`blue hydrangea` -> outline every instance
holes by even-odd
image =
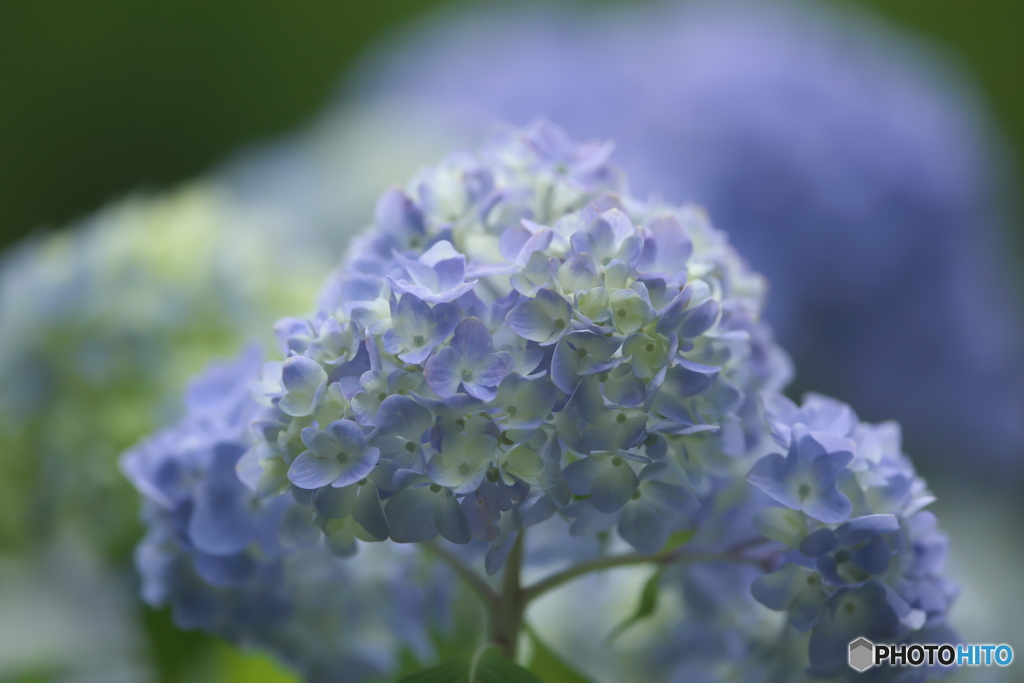
[[[778,394],[765,396],[766,416],[775,445],[746,456],[747,479],[718,478],[714,499],[702,500],[702,517],[690,546],[729,550],[730,558],[666,568],[660,590],[678,593],[685,607],[680,618],[652,638],[646,666],[674,681],[731,679],[757,681],[844,679],[849,675],[846,652],[850,641],[863,636],[877,642],[959,642],[948,622],[948,611],[958,591],[943,575],[948,543],[933,514],[923,509],[934,500],[900,448],[899,428],[893,423],[863,424],[847,404],[818,395],[808,395],[801,407]],[[807,506],[816,492],[814,478],[805,481],[811,490],[803,500],[792,480],[809,454],[828,473],[827,506]],[[930,680],[942,676],[942,668],[913,670],[873,669],[873,680]]]
[[[444,144],[475,139],[494,119],[520,124],[546,115],[580,136],[613,136],[618,160],[638,195],[656,191],[671,200],[700,202],[753,265],[770,279],[774,291],[765,315],[800,368],[800,385],[846,398],[871,417],[895,417],[905,425],[912,446],[952,464],[963,451],[996,470],[1021,470],[1020,444],[1024,438],[1024,366],[1017,352],[1024,340],[1024,322],[1003,243],[999,146],[977,95],[942,58],[862,14],[820,3],[781,0],[774,2],[696,2],[608,8],[581,14],[559,6],[451,11],[409,31],[368,58],[363,72],[347,89],[337,116],[348,126],[355,111],[368,107],[374,120],[398,121],[403,150],[418,136]]]
[[[713,468],[727,469],[759,435],[756,391],[777,390],[788,377],[789,365],[759,318],[764,283],[746,268],[699,209],[638,201],[625,193],[620,173],[607,162],[608,145],[576,145],[551,124],[539,123],[523,130],[504,131],[478,154],[458,153],[381,197],[373,229],[356,242],[339,274],[321,295],[322,307],[309,322],[283,321],[278,327],[289,357],[271,368],[259,442],[242,461],[255,490],[310,489],[312,509],[332,526],[355,522],[354,537],[420,542],[439,534],[450,541],[489,543],[489,571],[500,569],[502,552],[522,526],[537,523],[557,512],[575,519],[578,533],[610,524],[640,552],[656,552],[672,532],[690,527],[697,504],[691,492]],[[329,329],[351,330],[341,358],[323,355],[311,339],[322,339]]]
[[[814,395],[798,407],[779,393],[790,378],[789,361],[760,317],[765,287],[697,207],[638,200],[630,194],[604,143],[576,144],[559,128],[541,120],[523,129],[501,129],[482,149],[450,156],[381,196],[371,228],[356,240],[342,266],[328,279],[311,317],[281,319],[276,328],[284,359],[262,364],[252,354],[211,371],[189,392],[186,417],[126,455],[123,468],[147,499],[148,534],[137,555],[148,601],[172,604],[178,622],[275,651],[317,681],[346,666],[353,678],[394,669],[396,647],[405,646],[429,660],[432,610],[451,596],[450,573],[420,555],[445,555],[465,572],[499,573],[529,527],[525,565],[531,572],[620,552],[632,562],[658,562],[658,582],[684,597],[686,611],[650,642],[642,669],[653,677],[677,679],[723,674],[764,681],[839,674],[851,638],[908,639],[941,633],[955,590],[942,577],[946,540],[925,508],[933,499],[901,450],[895,426],[862,424],[847,405]],[[383,619],[395,633],[371,647],[351,635],[371,632]],[[475,589],[490,601],[487,579],[476,577]]]
[[[310,681],[364,680],[394,671],[402,649],[427,659],[434,652],[428,629],[443,629],[451,581],[399,546],[379,546],[359,563],[346,563],[317,543],[322,532],[311,520],[309,495],[258,496],[242,483],[236,471],[237,460],[256,440],[250,426],[261,407],[250,395],[250,385],[258,379],[261,367],[259,355],[252,349],[230,363],[211,366],[188,392],[186,414],[174,425],[150,437],[124,456],[123,470],[145,498],[144,515],[149,528],[135,555],[145,601],[154,606],[171,605],[174,621],[183,629],[201,629],[245,646],[270,650]]]
[[[773,502],[756,513],[752,522],[764,537],[781,544],[775,570],[753,581],[752,596],[770,609],[784,611],[795,630],[809,633],[810,671],[819,676],[835,676],[846,670],[847,645],[861,635],[876,641],[908,641],[924,633],[948,630],[946,616],[957,589],[942,577],[948,540],[937,528],[934,514],[923,509],[934,500],[901,448],[899,429],[893,422],[876,425],[860,422],[847,405],[812,393],[798,406],[780,395],[769,398],[766,416],[778,445],[788,452],[767,454],[755,462],[746,479]]]

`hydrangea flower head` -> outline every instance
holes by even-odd
[[[753,522],[764,536],[784,544],[780,568],[753,581],[752,596],[769,608],[786,612],[791,625],[799,631],[810,631],[810,670],[820,676],[835,676],[845,670],[848,643],[860,636],[875,640],[900,640],[948,631],[946,616],[957,589],[941,576],[948,540],[936,527],[935,515],[922,509],[934,500],[900,448],[899,428],[893,423],[874,425],[859,422],[848,406],[812,393],[800,408],[782,396],[771,397],[766,415],[778,444],[788,449],[786,457],[773,452],[754,463],[747,480],[779,504],[759,511]],[[803,464],[811,477],[799,485]]]
[[[933,500],[901,449],[895,428],[862,424],[848,406],[814,395],[799,407],[778,394],[790,377],[789,362],[760,318],[764,287],[700,210],[631,197],[604,144],[578,144],[542,120],[524,129],[501,129],[480,151],[456,153],[381,196],[371,228],[357,239],[344,263],[326,282],[314,315],[277,322],[283,360],[261,364],[252,354],[209,373],[188,395],[189,411],[179,424],[143,443],[126,457],[123,468],[146,497],[150,533],[138,552],[147,600],[172,604],[179,622],[271,649],[299,666],[311,680],[362,679],[393,670],[402,647],[429,659],[432,599],[447,600],[451,575],[429,555],[449,563],[491,612],[491,642],[513,657],[517,630],[494,615],[517,608],[585,571],[652,561],[660,568],[649,581],[683,594],[687,612],[652,640],[644,674],[654,678],[719,674],[785,680],[842,674],[846,644],[854,637],[904,640],[942,633],[954,590],[941,576],[946,541],[924,507]],[[786,612],[786,647],[765,642],[773,611]],[[396,631],[371,647],[350,634],[373,632],[383,620]],[[500,594],[475,570],[493,575],[504,569]],[[529,587],[518,583],[523,568],[542,576]],[[739,666],[736,653],[771,653]],[[360,599],[372,596],[376,606],[367,614]],[[552,562],[571,568],[550,574]]]
[[[627,195],[620,172],[608,162],[609,145],[576,145],[551,123],[539,122],[521,131],[504,130],[478,154],[458,153],[381,197],[374,227],[355,244],[344,267],[323,292],[321,308],[310,321],[286,320],[277,325],[290,356],[271,371],[260,444],[249,452],[241,465],[253,486],[310,490],[312,508],[325,532],[354,520],[356,537],[425,540],[438,534],[455,543],[489,542],[493,571],[518,530],[558,512],[577,518],[610,517],[625,540],[647,553],[662,546],[670,533],[690,526],[697,507],[693,479],[681,462],[689,449],[717,454],[701,466],[726,468],[747,449],[744,420],[755,390],[779,387],[789,368],[758,319],[764,283],[743,264],[699,209],[641,202]],[[345,329],[350,344],[325,357],[315,342]]]

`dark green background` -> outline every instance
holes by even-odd
[[[245,2],[198,0],[39,0],[0,3],[0,245],[11,241],[38,226],[59,226],[134,188],[164,187],[199,174],[241,147],[298,127],[324,103],[340,74],[365,47],[393,27],[445,3],[440,0],[389,0],[385,2],[249,0]],[[1020,3],[1000,0],[862,0],[904,26],[948,48],[975,74],[1019,160],[1024,152],[1024,41],[1019,38],[1024,16]]]

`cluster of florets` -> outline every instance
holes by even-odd
[[[123,470],[147,500],[143,513],[150,529],[135,553],[145,601],[155,606],[170,604],[176,624],[183,628],[204,630],[243,645],[270,649],[313,681],[335,680],[339,670],[354,681],[391,671],[402,649],[426,659],[433,651],[428,629],[443,627],[451,578],[397,546],[381,546],[361,563],[340,562],[317,543],[321,531],[309,522],[308,501],[288,495],[266,499],[258,497],[241,482],[234,471],[238,460],[254,441],[250,427],[260,408],[249,396],[249,385],[259,377],[260,355],[251,350],[232,363],[211,367],[186,395],[187,413],[178,423],[145,441],[124,456]]]
[[[753,652],[773,614],[753,601],[787,612],[795,630],[809,634],[809,669],[815,675],[836,675],[850,633],[881,639],[912,638],[941,627],[953,592],[940,577],[945,541],[923,508],[930,500],[890,427],[861,425],[848,407],[815,397],[799,409],[778,395],[789,375],[789,364],[759,319],[763,287],[699,210],[644,203],[629,197],[604,145],[575,145],[550,124],[538,123],[523,131],[504,131],[478,155],[455,155],[380,199],[373,229],[356,242],[344,266],[328,281],[315,316],[278,323],[285,359],[265,364],[259,381],[253,357],[212,373],[189,394],[189,413],[178,426],[146,443],[127,458],[125,469],[147,497],[151,531],[138,556],[151,602],[173,602],[179,622],[271,647],[311,672],[353,657],[352,679],[378,666],[338,640],[393,615],[402,638],[421,645],[429,628],[423,601],[444,594],[445,584],[427,594],[408,578],[437,567],[417,564],[412,545],[380,565],[342,560],[374,541],[469,546],[465,557],[492,574],[501,569],[520,531],[533,525],[543,546],[567,531],[605,546],[610,529],[636,550],[671,565],[686,551],[713,564],[671,567],[656,575],[688,598],[669,653],[650,660],[664,672],[682,652],[692,652],[680,670],[724,671],[740,645]],[[788,647],[763,646],[757,668],[796,678],[808,667],[807,642],[788,637]],[[371,611],[360,610],[359,599],[382,592]],[[721,635],[712,648],[706,633]]]
[[[770,397],[766,414],[774,439],[787,452],[769,454],[756,462],[746,479],[776,503],[756,514],[753,526],[766,537],[784,545],[780,568],[753,581],[753,597],[771,609],[786,611],[789,623],[799,632],[810,631],[810,664],[813,674],[832,677],[846,670],[847,645],[860,636],[878,642],[935,636],[927,642],[947,642],[950,636],[945,617],[957,591],[942,575],[948,540],[938,529],[934,514],[924,510],[934,499],[901,449],[899,427],[893,422],[874,425],[860,422],[849,406],[821,396],[809,395],[800,408],[782,396]]]
[[[268,408],[256,425],[261,441],[242,461],[241,474],[263,496],[294,488],[309,492],[314,517],[336,553],[353,552],[357,539],[419,542],[439,535],[454,543],[487,542],[487,572],[497,571],[518,530],[558,513],[571,517],[579,533],[616,527],[620,536],[642,553],[657,552],[672,532],[690,526],[707,473],[748,449],[744,420],[751,386],[785,376],[785,365],[757,322],[763,283],[743,265],[698,209],[651,206],[625,196],[605,145],[574,146],[559,129],[542,123],[522,132],[508,133],[478,156],[457,155],[415,178],[408,191],[390,190],[378,204],[374,230],[356,244],[313,319],[285,319],[277,326],[289,357],[268,367],[260,393]]]

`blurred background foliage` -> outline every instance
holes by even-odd
[[[164,188],[200,174],[241,147],[293,130],[307,120],[329,99],[340,74],[376,39],[438,7],[456,4],[446,0],[393,0],[383,3],[307,1],[296,4],[257,0],[244,3],[179,0],[172,3],[153,0],[52,1],[0,4],[0,244],[6,244],[41,226],[61,226],[134,188]],[[1018,69],[1024,62],[1024,42],[1018,38],[1024,23],[1024,6],[999,0],[912,2],[908,0],[831,0],[867,6],[952,52],[980,84],[1018,159],[1024,155],[1024,94]]]

